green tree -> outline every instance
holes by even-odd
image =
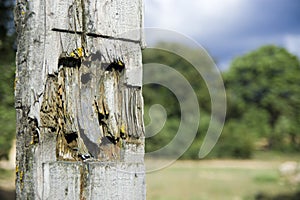
[[[196,138],[191,146],[183,156],[182,158],[189,159],[198,158],[199,149],[201,145],[203,135],[207,130],[210,118],[211,102],[210,96],[205,82],[194,66],[185,59],[171,52],[170,52],[157,48],[153,49],[145,49],[143,52],[143,64],[156,63],[165,65],[174,69],[184,77],[192,87],[197,97],[201,112],[200,121],[200,126]],[[156,84],[143,85],[143,93],[145,105],[145,124],[147,125],[150,121],[148,117],[148,111],[151,106],[155,104],[160,104],[166,110],[167,118],[164,128],[154,136],[146,139],[146,152],[151,152],[161,148],[170,142],[177,133],[181,118],[180,107],[178,101],[173,93],[164,87]],[[196,62],[199,66],[207,68],[209,71],[211,63],[207,63],[207,54],[199,55],[199,51],[193,49],[189,47],[174,43],[159,43],[158,46],[164,46],[167,50],[178,49],[187,52],[190,57],[188,59]],[[185,89],[180,89],[181,85],[175,80],[167,74],[160,73],[154,75],[159,76],[158,79],[165,80],[175,85],[178,90],[185,92]],[[166,152],[166,154],[171,154],[177,151],[175,149],[170,152]],[[180,99],[181,103],[184,103],[185,99]]]
[[[229,70],[224,73],[224,78],[228,96],[229,104],[228,119],[237,119],[242,123],[247,123],[251,122],[260,136],[264,136],[268,133],[269,146],[274,147],[282,144],[279,142],[278,135],[283,141],[287,136],[291,145],[297,149],[299,146],[300,92],[300,64],[298,58],[287,51],[283,48],[275,46],[269,45],[260,48],[243,56],[237,58],[233,61]],[[249,112],[252,112],[252,117],[249,118]],[[255,118],[260,119],[255,121]],[[287,125],[290,128],[286,129]],[[258,123],[252,123],[256,121]]]
[[[0,81],[0,157],[7,157],[9,150],[11,146],[11,142],[15,135],[15,113],[14,104],[13,87],[14,83],[15,59],[15,52],[13,48],[15,38],[13,18],[13,9],[14,1],[10,0],[2,0],[0,3],[0,68],[1,72]]]
[[[0,157],[5,157],[7,158],[9,150],[10,150],[11,146],[11,142],[15,135],[15,121],[14,100],[13,93],[14,67],[13,65],[8,63],[6,64],[0,63],[0,70],[5,73],[3,73],[0,77]]]
[[[246,159],[251,158],[254,148],[254,138],[252,134],[252,130],[250,130],[248,125],[244,123],[241,123],[237,120],[231,120],[227,122],[226,121],[226,126],[224,128],[221,136],[217,144],[210,155],[210,157],[228,158],[229,157],[237,158],[242,159]]]
[[[12,0],[1,0],[0,3],[0,59],[2,63],[5,62],[10,62],[15,59],[14,58],[14,54],[13,45],[15,38],[15,34],[13,18],[13,11],[14,1]]]

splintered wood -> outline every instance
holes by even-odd
[[[93,61],[89,60],[96,55],[90,55],[82,64],[69,67],[67,61],[62,66],[58,66],[59,70],[57,74],[49,75],[47,79],[44,98],[41,107],[40,113],[42,126],[48,128],[53,131],[44,134],[54,134],[57,136],[56,153],[58,160],[83,160],[87,159],[104,160],[122,160],[122,149],[126,148],[126,144],[142,145],[143,141],[143,128],[142,111],[143,105],[141,93],[141,87],[127,85],[124,74],[127,66],[124,61],[116,60],[111,63],[98,63],[101,65],[89,65]]]

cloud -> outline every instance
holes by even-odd
[[[243,5],[240,0],[224,0],[221,5],[219,0],[199,0],[195,1],[191,0],[165,0],[161,1],[157,0],[146,0],[146,18],[146,26],[152,26],[170,29],[175,30],[188,35],[192,36],[196,36],[200,35],[206,37],[212,34],[216,34],[221,31],[225,31],[224,27],[227,27],[235,21],[241,13],[241,8],[243,8]]]
[[[255,49],[265,44],[274,44],[286,47],[299,55],[297,45],[300,46],[296,36],[300,35],[300,2],[297,0],[280,0],[276,1],[272,0],[222,0],[224,1],[215,0],[145,0],[145,25],[170,29],[187,35],[193,38],[207,49],[216,60],[224,66],[234,57]]]
[[[300,34],[298,35],[286,35],[284,39],[284,46],[292,53],[296,55],[300,58]]]

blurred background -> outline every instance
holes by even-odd
[[[219,68],[225,85],[227,98],[227,112],[225,125],[220,139],[210,154],[204,159],[199,159],[198,154],[210,121],[211,101],[206,84],[203,79],[185,59],[165,51],[147,49],[143,50],[143,63],[155,62],[167,65],[175,69],[187,79],[196,93],[201,109],[200,125],[194,142],[178,161],[167,168],[147,174],[147,199],[154,199],[262,199],[300,199],[300,60],[300,2],[296,0],[226,0],[222,1],[212,0],[162,0],[144,0],[145,8],[145,27],[167,28],[192,38],[205,48]],[[0,0],[0,7],[0,159],[0,199],[14,199],[14,159],[15,117],[13,92],[14,88],[15,57],[16,49],[16,35],[13,22],[13,12],[14,0]],[[178,100],[168,89],[158,85],[144,85],[143,91],[145,106],[145,124],[151,123],[148,112],[152,105],[161,104],[167,112],[167,121],[163,129],[156,135],[146,139],[146,152],[152,152],[166,145],[176,135],[180,120],[180,111]],[[151,41],[174,50],[180,48],[189,53],[191,57],[201,63],[202,59],[195,49],[178,40]]]

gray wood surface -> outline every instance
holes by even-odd
[[[141,90],[142,86],[142,72],[141,49],[143,43],[143,11],[142,0],[68,0],[64,1],[56,0],[37,1],[17,0],[15,14],[16,28],[18,35],[18,43],[15,97],[15,104],[17,115],[17,145],[16,190],[18,199],[145,199],[144,146],[143,102]]]

